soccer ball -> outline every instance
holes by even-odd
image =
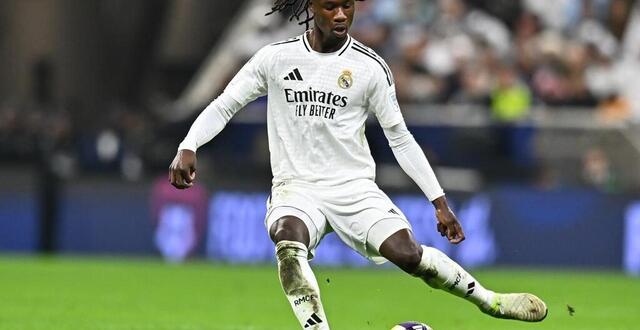
[[[433,330],[431,327],[423,323],[412,321],[407,321],[409,322],[404,322],[393,327],[391,330]]]

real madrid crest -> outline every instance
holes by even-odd
[[[352,72],[348,70],[343,70],[341,74],[338,79],[338,85],[343,89],[349,89],[353,84]]]

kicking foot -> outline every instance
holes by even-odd
[[[548,310],[544,302],[539,298],[534,295],[526,293],[522,293],[502,294],[496,293],[491,305],[480,307],[481,311],[492,316],[497,318],[510,319],[532,322],[538,322],[543,320],[547,317]]]

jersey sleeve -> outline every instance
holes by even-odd
[[[268,46],[258,51],[240,70],[226,87],[224,92],[233,98],[237,102],[243,106],[261,96],[266,95],[268,88],[268,61],[270,57]]]
[[[375,114],[380,124],[384,128],[391,127],[403,122],[404,120],[397,100],[395,86],[391,72],[386,64],[379,58],[379,62],[372,64],[373,77],[370,83],[370,87],[368,97],[369,110]]]
[[[268,87],[268,80],[267,61],[270,57],[268,48],[265,47],[260,50],[244,65],[227,86],[222,94],[207,106],[194,122],[185,138],[179,146],[179,150],[187,149],[195,152],[198,148],[217,136],[236,113],[248,103],[260,96],[266,95]]]

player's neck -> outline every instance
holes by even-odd
[[[330,53],[338,51],[347,42],[348,38],[347,37],[340,39],[331,36],[323,34],[321,30],[317,28],[313,28],[307,32],[307,38],[312,49],[317,52],[322,53]]]

